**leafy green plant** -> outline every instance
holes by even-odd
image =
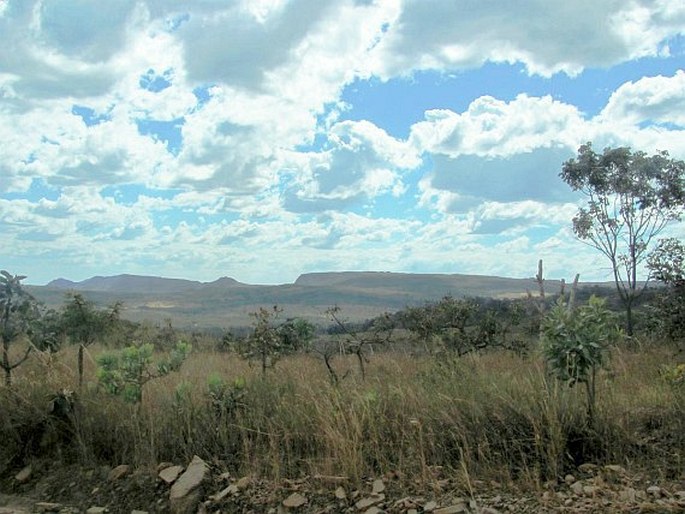
[[[570,309],[561,298],[543,320],[541,328],[542,351],[551,372],[556,378],[570,386],[580,383],[585,385],[588,404],[588,421],[593,424],[596,399],[596,375],[598,370],[606,364],[609,344],[615,340],[619,332],[616,326],[614,314],[607,308],[605,300],[593,295],[587,304],[575,310]]]
[[[191,345],[185,342],[179,342],[169,355],[155,364],[153,360],[154,346],[150,343],[124,348],[120,353],[105,354],[97,358],[98,367],[97,376],[100,383],[110,394],[122,396],[128,403],[141,403],[143,396],[143,387],[149,381],[179,370],[191,350]]]
[[[282,311],[277,305],[271,309],[261,308],[256,312],[250,314],[255,319],[252,330],[248,336],[235,342],[235,348],[238,354],[249,360],[257,360],[261,363],[262,374],[265,374],[267,369],[274,366],[279,359],[284,356],[305,348],[309,345],[314,332],[314,327],[306,320],[292,319],[280,324],[277,321]]]
[[[246,394],[246,384],[245,379],[241,377],[237,378],[231,382],[224,380],[220,375],[213,373],[207,378],[207,386],[208,388],[207,395],[215,414],[219,415],[232,413],[238,408],[244,405],[244,398]]]
[[[83,386],[84,366],[84,355],[85,349],[110,330],[118,322],[121,306],[120,302],[115,304],[108,310],[97,309],[94,304],[86,299],[79,293],[74,293],[69,295],[62,312],[61,319],[63,330],[73,343],[78,344],[78,372],[79,388]]]
[[[32,326],[38,318],[37,303],[33,297],[23,289],[21,282],[26,277],[18,275],[13,276],[3,269],[0,273],[0,340],[2,344],[2,358],[0,365],[5,374],[5,385],[10,387],[12,383],[12,371],[24,362],[28,358],[33,346],[28,344],[22,357],[12,363],[10,359],[10,346],[22,336],[28,335]]]
[[[661,376],[664,381],[672,387],[681,390],[685,392],[685,363],[674,365],[666,365],[661,368]]]

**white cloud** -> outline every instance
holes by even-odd
[[[454,2],[450,0],[405,0],[400,18],[390,26],[388,33],[374,50],[375,70],[384,78],[426,69],[445,70],[475,68],[487,61],[524,63],[529,72],[548,76],[561,71],[573,76],[588,67],[608,66],[634,58],[657,55],[663,51],[662,42],[669,37],[685,33],[685,15],[680,1],[674,0],[625,2],[621,0],[592,1],[526,0],[515,2]]]
[[[286,208],[298,212],[316,211],[330,209],[336,209],[364,198],[369,199],[388,192],[399,195],[403,190],[401,171],[418,167],[421,162],[418,156],[409,145],[390,136],[383,130],[366,121],[357,122],[345,121],[332,126],[328,135],[329,148],[320,152],[302,153],[291,153],[285,166],[293,171],[294,184],[284,194]]]
[[[660,76],[643,78],[634,82],[625,83],[612,93],[608,103],[602,112],[600,118],[613,122],[635,125],[646,122],[674,124],[685,128],[685,71],[679,70],[671,77]]]
[[[458,114],[448,110],[434,110],[426,112],[426,120],[412,125],[410,140],[420,152],[425,151],[456,157],[465,154],[499,158],[532,151],[537,148],[561,146],[574,147],[578,140],[578,134],[582,129],[583,117],[576,107],[554,100],[550,96],[540,97],[530,97],[523,93],[509,103],[486,95],[474,100],[463,114]]]

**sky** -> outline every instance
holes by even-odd
[[[543,258],[548,278],[610,280],[608,262],[573,236],[571,220],[583,200],[558,178],[563,164],[588,140],[596,150],[623,145],[652,154],[665,149],[676,159],[685,159],[685,3],[680,0],[167,0],[0,0],[0,268],[25,276],[28,284],[42,284],[59,277],[75,280],[126,273],[212,281],[223,276],[254,284],[289,283],[306,272],[358,270],[427,273],[461,273],[530,278]],[[685,224],[672,225],[664,235],[685,238]]]

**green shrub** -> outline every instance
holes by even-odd
[[[124,348],[119,354],[104,354],[97,358],[98,367],[97,376],[99,381],[110,394],[122,396],[128,403],[140,403],[142,400],[143,386],[149,381],[179,370],[191,349],[190,343],[179,342],[167,358],[160,360],[155,367],[153,360],[154,346],[150,343]]]
[[[558,301],[555,306],[543,320],[541,328],[542,351],[550,371],[559,380],[570,386],[580,383],[585,383],[588,403],[588,417],[591,424],[593,420],[596,392],[595,384],[597,371],[606,364],[609,344],[615,340],[618,333],[615,321],[615,316],[606,306],[605,300],[592,296],[587,304],[575,310],[569,309],[563,300]]]

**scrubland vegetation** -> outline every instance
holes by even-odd
[[[227,327],[223,335],[175,331],[171,321],[160,327],[121,321],[119,305],[100,310],[79,294],[70,294],[60,311],[45,311],[22,289],[22,277],[3,272],[0,278],[0,331],[5,385],[0,391],[0,472],[14,471],[33,459],[47,458],[89,466],[127,464],[154,469],[160,461],[186,462],[194,455],[235,476],[251,475],[273,480],[322,475],[356,482],[390,473],[402,483],[432,485],[447,473],[469,495],[475,481],[535,489],[550,481],[559,481],[583,463],[617,464],[657,479],[682,480],[685,467],[685,247],[678,239],[655,239],[668,223],[680,219],[685,195],[684,162],[622,149],[608,149],[598,155],[586,144],[564,167],[561,178],[589,198],[573,221],[575,234],[599,250],[611,263],[616,288],[612,297],[588,297],[574,283],[564,291],[546,292],[541,261],[527,298],[504,300],[449,297],[351,325],[335,305],[326,309],[330,325],[316,327],[304,319],[284,319],[277,305],[255,311],[252,327]],[[636,274],[645,265],[662,286],[649,290]]]
[[[335,310],[331,325],[314,333],[305,321],[279,320],[277,309],[257,313],[254,326],[242,336],[228,334],[223,338],[175,331],[170,324],[161,327],[137,326],[122,321],[118,330],[107,329],[99,340],[85,347],[83,386],[79,389],[79,340],[61,337],[51,351],[37,351],[13,372],[11,386],[0,389],[2,471],[15,470],[31,459],[47,458],[87,465],[124,463],[151,468],[164,461],[187,462],[195,453],[222,470],[274,479],[319,475],[343,476],[353,481],[390,472],[410,483],[433,483],[444,473],[459,477],[466,493],[472,480],[492,480],[502,484],[536,488],[586,462],[617,463],[667,479],[678,479],[685,467],[685,371],[677,345],[651,330],[655,337],[621,335],[596,341],[602,356],[584,355],[589,367],[581,371],[574,353],[557,353],[555,365],[537,334],[535,321],[554,322],[553,310],[541,315],[539,297],[516,302],[447,299],[379,318],[357,327],[346,324],[342,312]],[[592,374],[593,406],[589,417],[586,381]],[[139,379],[138,388],[127,391],[126,373]],[[120,371],[118,390],[107,377],[114,369]],[[17,340],[9,354],[24,355]],[[609,330],[611,322],[602,318],[598,330]],[[595,344],[586,329],[585,342]],[[550,308],[557,296],[545,300]]]

